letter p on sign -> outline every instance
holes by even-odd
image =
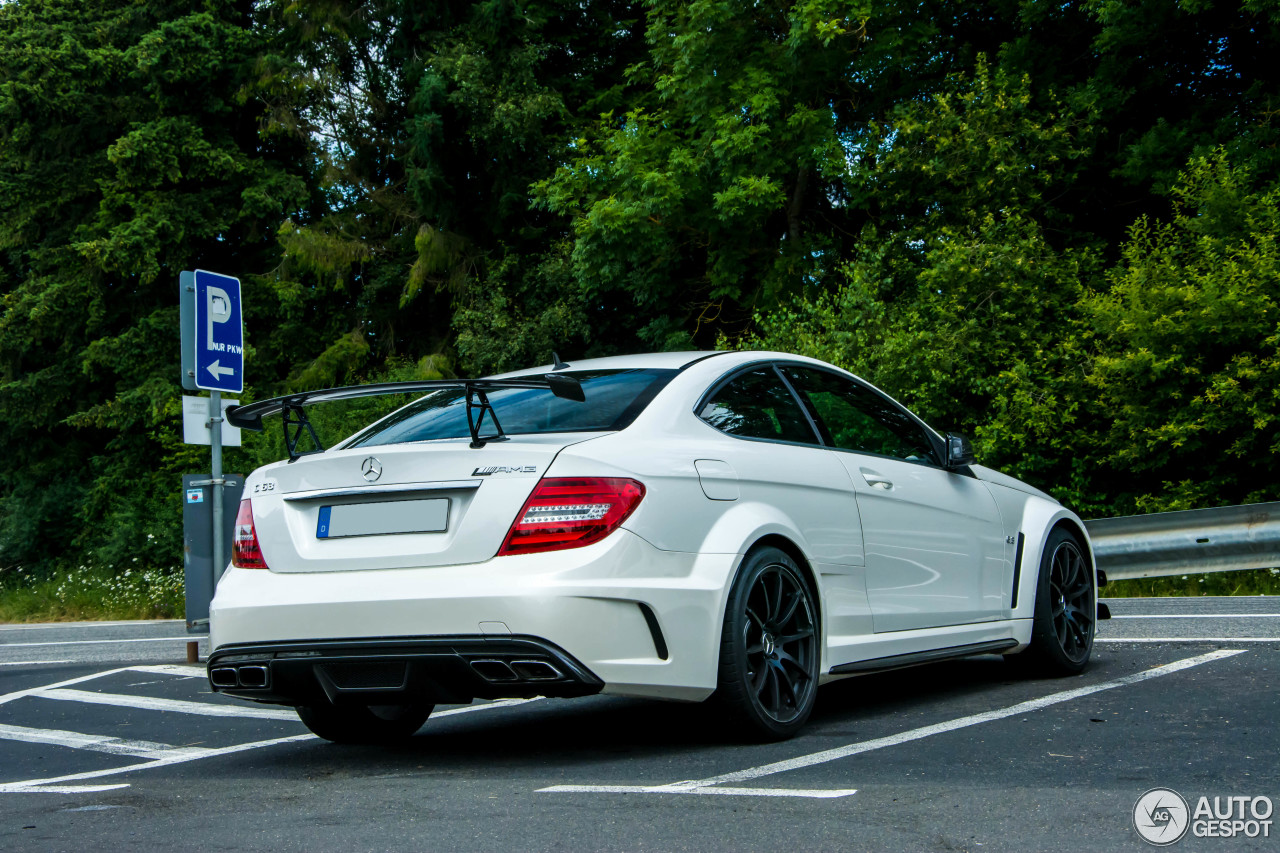
[[[206,344],[208,349],[216,349],[214,329],[214,324],[220,324],[228,322],[232,315],[230,295],[220,287],[208,286],[207,291],[207,323]]]

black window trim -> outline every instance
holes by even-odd
[[[923,465],[944,470],[949,470],[940,462],[945,444],[935,430],[909,410],[895,401],[886,394],[858,377],[828,367],[802,362],[787,361],[778,363],[780,367],[808,368],[820,372],[826,373],[849,382],[875,396],[892,409],[906,415],[908,419],[922,429],[931,447],[932,460],[925,462],[914,461],[899,457],[862,450],[856,450],[827,445],[830,450]],[[800,397],[802,407],[808,410],[808,404]]]
[[[903,462],[976,477],[967,467],[961,469],[949,469],[939,461],[944,458],[945,442],[939,433],[908,409],[895,401],[883,392],[856,376],[833,366],[790,360],[763,359],[733,368],[713,383],[693,407],[693,412],[699,421],[720,435],[742,440],[806,447],[819,447],[833,451]],[[913,422],[922,429],[932,448],[933,459],[927,462],[913,461],[883,454],[837,447],[828,443],[817,423],[816,415],[782,371],[784,367],[806,368],[829,374],[850,382],[874,395],[892,408],[903,413]],[[771,366],[800,407],[816,439],[816,444],[737,435],[720,430],[703,419],[699,414],[703,407],[725,386],[742,374],[758,368],[763,365]]]
[[[831,449],[824,441],[805,405],[795,394],[794,390],[779,370],[774,360],[762,359],[732,369],[715,381],[701,396],[692,411],[698,421],[718,435],[740,440],[800,447]],[[699,413],[706,404],[721,390],[741,375],[763,367],[771,367],[775,375],[792,396],[793,400],[804,415],[815,441],[811,442],[798,442],[767,438],[739,435],[726,432],[714,426],[701,417]]]

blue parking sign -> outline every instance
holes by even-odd
[[[243,329],[240,282],[235,278],[202,270],[195,270],[195,384],[200,389],[237,393],[243,390]]]

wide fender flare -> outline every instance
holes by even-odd
[[[1019,531],[1024,538],[1020,564],[1017,568],[1018,580],[1018,605],[1012,612],[1013,619],[1031,619],[1034,615],[1039,572],[1046,544],[1051,531],[1061,523],[1067,523],[1075,535],[1082,539],[1090,565],[1096,571],[1096,562],[1093,556],[1093,549],[1084,522],[1073,512],[1058,504],[1036,496],[1030,496],[1024,505]]]
[[[745,501],[736,503],[725,511],[709,529],[699,549],[701,553],[732,553],[738,556],[724,580],[720,594],[719,621],[718,631],[722,631],[729,593],[741,567],[742,560],[755,544],[766,538],[775,536],[785,538],[799,551],[814,584],[820,614],[827,612],[824,590],[820,580],[820,573],[805,539],[798,526],[786,514],[775,507],[761,502]]]

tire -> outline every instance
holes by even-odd
[[[1078,674],[1084,670],[1091,655],[1096,625],[1096,579],[1094,569],[1080,540],[1073,534],[1060,527],[1051,532],[1045,546],[1038,575],[1031,641],[1027,649],[1010,659],[1029,674],[1052,677]]]
[[[300,706],[295,709],[301,720],[311,732],[324,739],[341,744],[362,744],[389,743],[409,738],[420,729],[434,709],[434,705],[426,704],[361,706],[363,705],[340,706],[327,703],[320,703],[310,706]]]
[[[782,740],[796,735],[810,716],[815,700],[818,676],[820,635],[814,591],[804,574],[790,557],[779,549],[768,547],[751,552],[744,559],[729,595],[721,638],[716,699],[738,733],[754,740]]]

